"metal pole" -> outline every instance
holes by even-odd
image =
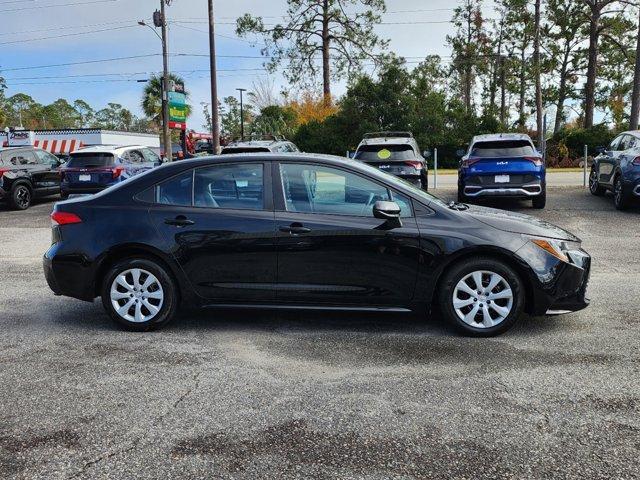
[[[434,148],[434,188],[438,188],[437,176],[438,166],[438,152],[437,148]]]
[[[169,83],[168,48],[167,41],[167,23],[165,13],[165,0],[160,0],[162,24],[161,30],[162,34],[163,72],[162,105],[163,129],[162,133],[163,139],[165,158],[170,161],[172,158],[172,147],[169,126],[169,105],[168,101]]]
[[[212,136],[214,155],[217,155],[220,147],[219,112],[218,105],[217,82],[216,56],[215,47],[215,38],[214,15],[213,0],[208,0],[209,37],[210,49],[210,78],[211,84]]]
[[[587,173],[588,153],[588,146],[584,144],[584,155],[583,176],[583,186],[587,188]]]

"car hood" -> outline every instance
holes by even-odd
[[[481,222],[500,230],[513,233],[552,238],[570,241],[580,241],[580,239],[571,233],[559,227],[539,219],[533,216],[497,209],[473,205],[469,205],[469,209],[463,212]]]

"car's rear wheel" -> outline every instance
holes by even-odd
[[[593,165],[590,172],[589,181],[589,189],[591,193],[596,196],[601,196],[605,194],[606,189],[599,184],[598,177],[598,172]]]
[[[102,300],[104,308],[112,319],[120,325],[131,331],[146,331],[155,329],[168,323],[174,317],[177,307],[177,287],[170,274],[157,262],[142,258],[131,258],[118,263],[112,267],[106,275],[102,287]]]
[[[32,192],[28,185],[24,183],[15,184],[10,193],[9,201],[11,208],[18,210],[24,210],[28,209],[31,205],[32,199]]]
[[[439,294],[440,309],[448,321],[457,329],[466,335],[487,337],[500,334],[512,327],[521,314],[524,306],[524,291],[520,277],[509,265],[495,259],[483,257],[455,264],[444,276]]]
[[[626,209],[628,201],[624,194],[623,188],[623,184],[621,175],[618,175],[614,182],[614,205],[618,210],[622,210]]]
[[[546,204],[546,187],[543,187],[540,194],[535,197],[533,197],[532,202],[532,204],[533,208],[537,209],[541,209],[545,208]]]

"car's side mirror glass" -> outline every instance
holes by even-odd
[[[456,156],[460,158],[464,156],[466,153],[467,152],[463,149],[458,149],[456,152]]]
[[[432,154],[431,155],[431,151],[427,150],[426,149],[423,153],[423,157],[426,159],[430,158]]]
[[[606,147],[601,146],[597,146],[595,150],[597,154],[604,154],[606,151],[607,150]]]

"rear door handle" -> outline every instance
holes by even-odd
[[[169,218],[164,220],[164,223],[168,225],[179,226],[188,226],[193,225],[196,223],[192,220],[190,220],[185,217],[186,216],[180,215],[174,218]]]
[[[293,234],[297,234],[310,233],[312,230],[309,228],[303,226],[302,224],[298,223],[294,223],[288,226],[281,226],[279,229],[281,232]]]

